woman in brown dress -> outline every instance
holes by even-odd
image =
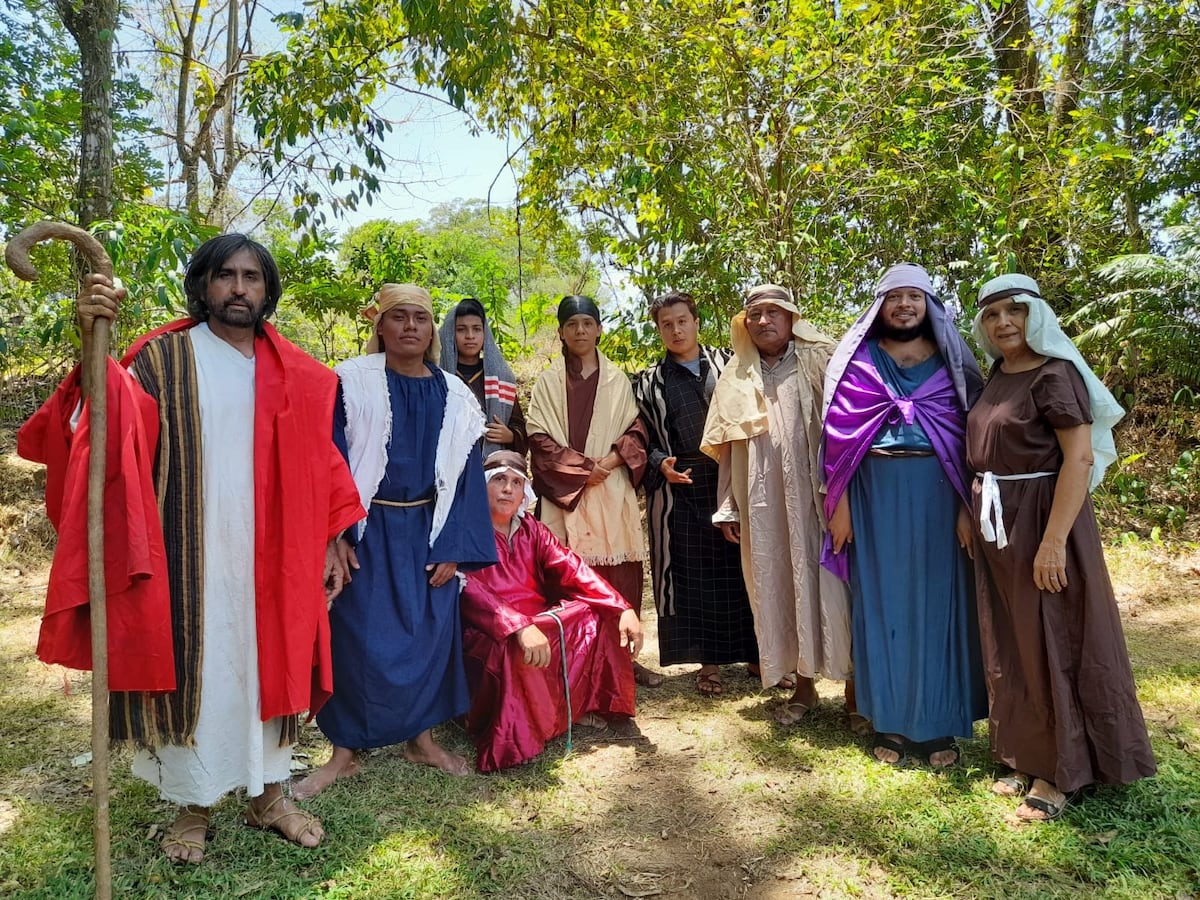
[[[1024,798],[1015,815],[1027,821],[1049,821],[1059,817],[1077,791],[1094,783],[1122,784],[1155,774],[1156,768],[1134,686],[1132,673],[1089,493],[1115,456],[1110,429],[1123,413],[1060,328],[1032,278],[1012,274],[988,281],[982,288],[973,333],[995,366],[980,398],[967,417],[967,463],[976,473],[973,490],[979,619],[990,706],[990,736],[993,759],[1013,771],[993,784],[995,794]]]

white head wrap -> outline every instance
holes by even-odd
[[[530,507],[535,503],[537,498],[533,491],[530,478],[523,465],[518,467],[510,462],[507,457],[520,458],[515,452],[501,450],[489,455],[488,460],[492,462],[492,467],[484,469],[485,482],[489,483],[492,478],[502,472],[507,471],[520,476],[524,479],[524,501],[517,509],[517,516],[523,518]],[[497,459],[504,460],[500,464],[496,464]]]
[[[1112,431],[1125,413],[1108,389],[1092,371],[1072,341],[1062,330],[1053,311],[1041,296],[1037,281],[1025,275],[1011,274],[994,278],[983,285],[979,292],[980,309],[974,318],[972,328],[975,339],[992,363],[1003,355],[988,338],[982,324],[982,317],[988,301],[997,302],[998,294],[1028,307],[1024,338],[1030,349],[1041,355],[1061,359],[1071,363],[1083,379],[1088,391],[1093,419],[1091,434],[1093,461],[1089,490],[1093,490],[1102,480],[1106,469],[1117,457]]]

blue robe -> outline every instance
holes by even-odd
[[[871,720],[878,732],[899,734],[913,741],[972,734],[974,721],[987,716],[987,701],[981,666],[972,565],[958,544],[954,528],[961,501],[937,456],[890,457],[867,454],[848,485],[854,540],[849,546],[855,688],[859,712]],[[939,354],[916,366],[901,368],[871,341],[871,358],[887,385],[900,396],[909,396],[945,364]],[[931,451],[930,440],[916,421],[883,426],[874,438],[873,449]]]
[[[334,745],[356,749],[379,747],[410,740],[429,728],[465,713],[469,706],[468,686],[463,663],[457,577],[439,588],[429,587],[427,565],[456,561],[461,572],[495,563],[496,553],[479,448],[474,447],[461,474],[448,521],[431,549],[429,542],[434,504],[405,508],[371,504],[364,534],[355,548],[360,567],[330,610],[335,693],[316,718],[321,729]],[[407,502],[434,495],[434,461],[448,393],[443,373],[433,368],[433,377],[413,378],[386,371],[392,418],[387,467],[375,499]],[[347,454],[345,409],[339,388],[334,425],[334,442]]]

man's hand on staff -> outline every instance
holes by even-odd
[[[119,305],[125,298],[127,293],[124,287],[106,276],[93,273],[84,277],[77,300],[77,316],[81,329],[86,333],[90,333],[97,317],[105,318],[111,321],[116,317]]]

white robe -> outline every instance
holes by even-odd
[[[279,747],[282,720],[261,721],[254,591],[254,413],[255,363],[201,324],[188,331],[194,350],[201,422],[203,505],[203,637],[201,661],[201,700],[194,747],[166,746],[154,752],[139,750],[133,760],[133,774],[157,786],[162,797],[175,803],[211,806],[232,790],[244,787],[252,798],[263,793],[264,786],[290,778],[291,746]]]

